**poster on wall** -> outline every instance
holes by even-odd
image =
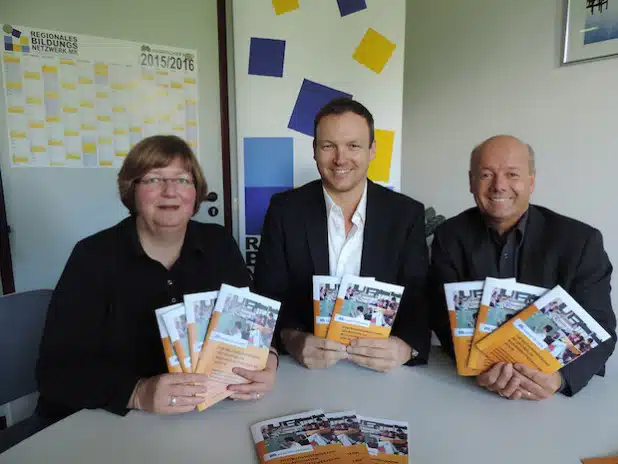
[[[193,50],[33,28],[16,25],[3,24],[2,72],[11,167],[119,167],[130,149],[142,138],[157,134],[175,134],[186,140],[195,151],[199,151],[198,128],[197,52]]]
[[[565,31],[565,38],[563,63],[577,62],[618,55],[618,0],[568,0]]]
[[[375,119],[376,159],[370,164],[368,176],[371,180],[394,190],[400,191],[400,183],[405,23],[405,0],[338,0],[314,2],[293,0],[256,1],[252,0],[234,0],[233,8],[234,52],[238,165],[239,219],[239,243],[251,271],[256,259],[264,217],[272,195],[290,189],[298,187],[319,177],[313,157],[313,121],[318,110],[332,99],[338,97],[350,97],[365,104]]]

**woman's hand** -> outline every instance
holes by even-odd
[[[270,351],[265,368],[261,371],[253,371],[241,368],[234,368],[233,372],[250,381],[250,383],[242,384],[229,385],[228,390],[234,392],[229,398],[239,400],[256,400],[261,398],[267,392],[271,391],[275,383],[278,360],[276,355]]]
[[[203,394],[207,392],[206,385],[208,378],[205,374],[169,373],[141,380],[137,383],[129,403],[129,407],[159,414],[176,414],[192,411],[196,406],[204,401]]]

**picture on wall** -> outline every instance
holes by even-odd
[[[618,0],[567,0],[567,7],[563,61],[564,64],[614,56],[618,54]]]

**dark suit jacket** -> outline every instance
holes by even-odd
[[[276,331],[277,337],[285,327],[313,333],[314,328],[312,302],[312,275],[329,275],[329,261],[326,208],[321,181],[314,181],[300,188],[273,196],[265,219],[254,275],[254,285],[257,292],[281,301],[282,305]],[[369,181],[367,192],[367,204],[361,265],[361,276],[371,276],[380,281],[404,285],[406,289],[391,333],[403,339],[420,354],[408,364],[426,363],[428,355],[430,336],[424,293],[428,263],[428,252],[424,232],[424,208],[422,204],[408,197],[391,191]]]
[[[614,350],[616,339],[616,318],[610,301],[610,281],[612,266],[604,249],[601,232],[579,221],[558,214],[546,208],[531,205],[523,241],[519,255],[518,282],[550,288],[560,284],[596,320],[611,334],[612,338],[565,367],[561,371],[568,387],[562,391],[570,397],[584,387],[595,374],[604,375],[605,363]],[[429,292],[432,310],[432,326],[444,346],[453,354],[452,341],[444,295],[443,284],[449,282],[483,280],[488,274],[491,264],[483,261],[481,249],[487,241],[481,240],[488,232],[478,208],[472,208],[445,222],[436,230],[432,246],[432,260],[429,273]]]

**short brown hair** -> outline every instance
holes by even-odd
[[[133,216],[137,213],[135,203],[135,183],[151,170],[166,167],[178,158],[184,162],[186,170],[192,174],[196,191],[196,197],[193,215],[197,213],[208,192],[206,182],[200,164],[192,150],[184,140],[174,135],[155,135],[141,140],[129,152],[118,174],[118,184],[120,199]]]
[[[314,150],[315,148],[315,139],[317,136],[317,129],[320,122],[324,117],[331,115],[339,115],[350,112],[358,115],[364,118],[368,124],[369,136],[369,144],[372,145],[375,137],[374,119],[371,113],[364,105],[357,101],[346,97],[336,98],[330,101],[319,110],[314,119]]]

